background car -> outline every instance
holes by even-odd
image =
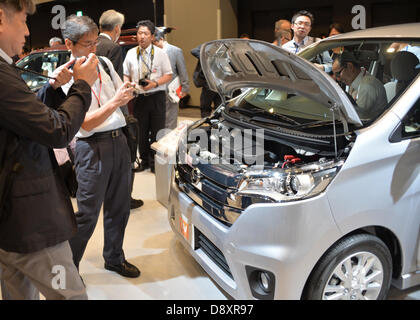
[[[27,84],[32,91],[38,91],[41,87],[47,83],[48,79],[47,77],[43,77],[42,75],[51,76],[54,70],[59,66],[69,61],[70,57],[70,53],[64,45],[62,45],[57,47],[38,50],[32,52],[28,55],[19,60],[15,65],[26,70],[31,70],[36,72],[40,74],[40,75],[28,72],[23,72],[21,76]]]
[[[15,64],[20,68],[37,72],[40,75],[28,72],[23,72],[22,77],[32,91],[36,92],[44,85],[48,82],[48,78],[41,75],[50,76],[57,67],[67,62],[70,58],[70,54],[65,45],[62,45],[51,48],[49,47],[31,52],[30,54],[24,57]],[[122,50],[124,59],[128,50],[138,45],[136,38],[136,29],[125,29],[127,30],[122,30],[120,38],[118,40]]]

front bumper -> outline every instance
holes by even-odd
[[[198,205],[187,195],[180,190],[173,180],[171,187],[170,198],[168,210],[168,219],[173,230],[185,247],[195,259],[214,280],[231,296],[236,299],[257,299],[251,287],[246,270],[247,266],[268,271],[275,275],[274,299],[300,299],[307,279],[316,263],[325,251],[340,237],[340,233],[332,217],[326,194],[306,200],[291,203],[275,204],[255,204],[245,209],[232,226],[227,226],[218,221]],[[207,244],[200,244],[204,237]],[[209,249],[214,253],[209,256]]]

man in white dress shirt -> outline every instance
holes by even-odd
[[[135,170],[139,172],[150,168],[154,173],[154,153],[150,146],[155,142],[158,131],[165,128],[166,108],[166,85],[172,78],[172,71],[170,61],[167,54],[160,48],[152,44],[155,26],[150,20],[138,21],[137,28],[137,39],[139,46],[133,48],[128,51],[123,65],[124,73],[124,81],[132,81],[139,85],[138,96],[135,102],[133,114],[138,120],[140,133],[139,136],[139,150],[141,161],[141,165]]]
[[[333,62],[333,70],[336,80],[343,82],[349,87],[349,93],[353,98],[357,104],[356,110],[357,110],[361,119],[369,120],[380,114],[387,103],[386,92],[383,84],[375,77],[369,74],[366,69],[360,66],[360,63],[352,52],[345,51]]]
[[[129,150],[125,136],[121,129],[127,124],[120,108],[133,98],[134,85],[127,82],[123,84],[109,59],[102,57],[111,73],[111,78],[105,71],[102,65],[98,64],[98,79],[91,88],[92,94],[92,102],[81,128],[76,135],[75,163],[78,184],[77,197],[78,212],[76,214],[78,229],[77,235],[70,240],[75,265],[78,267],[88,242],[96,226],[102,204],[104,219],[104,244],[103,255],[105,262],[105,269],[114,271],[125,277],[134,278],[140,276],[140,271],[133,265],[126,261],[122,247],[126,225],[128,221],[130,209],[130,195],[131,170]],[[90,53],[95,53],[98,39],[98,26],[87,16],[80,17],[73,15],[68,17],[62,29],[62,33],[67,47],[71,52],[73,57],[86,56]],[[73,80],[66,85],[62,86],[65,95]]]
[[[308,46],[313,43],[322,40],[319,38],[315,38],[309,36],[312,26],[314,22],[314,18],[312,14],[308,11],[302,10],[295,14],[292,18],[292,28],[294,35],[292,40],[282,45],[282,49],[292,52],[296,54]],[[332,71],[332,60],[327,50],[315,58],[317,59],[313,61],[316,66],[320,69],[328,73]]]

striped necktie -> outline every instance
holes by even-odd
[[[148,69],[147,65],[148,59],[146,53],[146,49],[141,49],[142,62],[141,71],[142,73],[141,78],[145,78],[148,74]]]

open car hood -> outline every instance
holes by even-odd
[[[203,71],[211,90],[218,92],[222,97],[231,95],[236,89],[245,88],[268,88],[278,90],[284,90],[290,93],[297,93],[317,101],[330,108],[339,109],[348,122],[362,127],[362,123],[352,103],[346,94],[328,74],[318,69],[311,63],[292,53],[266,42],[255,40],[231,39],[225,39],[207,42],[201,46],[200,59]]]

